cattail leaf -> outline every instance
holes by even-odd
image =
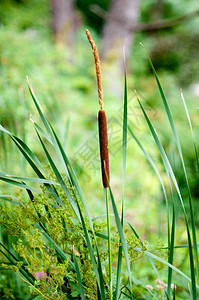
[[[41,173],[40,168],[44,173],[46,176],[47,174],[45,170],[37,158],[27,145],[21,140],[17,137],[15,136],[3,127],[0,124],[0,130],[8,134],[9,136],[18,148],[25,158],[29,164],[35,172],[40,179],[45,179],[44,175]],[[52,195],[55,199],[58,204],[60,204],[62,203],[54,187],[52,187],[49,185],[50,184],[44,183],[47,188]]]
[[[51,131],[48,123],[46,119],[41,110],[39,101],[36,96],[32,87],[29,81],[28,77],[27,76],[27,80],[29,91],[30,93],[34,103],[41,119],[48,133],[51,135]]]
[[[190,246],[187,244],[183,245],[179,245],[173,247],[176,249],[185,248],[188,248]],[[169,249],[169,247],[162,247],[159,249]],[[199,247],[199,244],[196,245]],[[194,247],[193,243],[192,246],[193,247]]]
[[[37,192],[35,189],[25,184],[12,179],[0,176],[0,180],[1,180],[7,183],[20,187],[20,188],[32,190],[32,191]]]
[[[21,205],[21,202],[19,202],[17,197],[15,197],[11,195],[0,195],[0,198],[9,202],[19,205]],[[16,199],[17,201],[15,201]]]
[[[99,290],[101,297],[102,300],[104,300],[106,299],[105,295],[104,282],[100,258],[98,249],[96,246],[98,262],[98,268],[97,265],[96,260],[94,255],[94,251],[90,238],[88,231],[85,224],[84,217],[83,217],[81,209],[77,201],[77,205],[79,210],[82,226],[84,231],[85,237],[89,252],[93,267],[98,285]]]
[[[188,196],[191,219],[191,224],[193,240],[194,247],[195,261],[196,267],[198,273],[198,268],[199,264],[198,259],[198,253],[197,242],[196,229],[194,213],[192,203],[192,199],[190,187],[187,173],[182,151],[180,142],[175,125],[167,100],[161,85],[157,74],[150,58],[148,54],[145,50],[155,78],[157,83],[161,98],[163,102],[167,117],[168,117],[169,123],[173,133],[177,147],[181,162],[183,169],[184,174],[187,187]],[[192,296],[194,297],[196,289],[194,288],[192,283]],[[193,282],[195,282],[195,273],[191,272],[194,270],[190,270],[192,275],[194,274]],[[190,262],[192,266],[194,262]],[[192,248],[190,248],[190,251],[192,251]]]
[[[109,188],[111,200],[113,210],[115,218],[115,220],[117,227],[120,238],[125,259],[126,263],[130,285],[131,288],[131,278],[130,263],[128,253],[126,240],[124,234],[122,225],[120,219],[117,209],[113,194],[111,188],[109,184]]]
[[[189,114],[189,113],[186,103],[184,96],[181,90],[181,97],[184,107],[186,114],[190,129],[193,141],[195,154],[196,160],[197,171],[198,177],[199,179],[199,160],[197,148],[194,134],[191,121]]]
[[[25,153],[27,154],[37,167],[37,169],[39,168],[47,177],[47,174],[45,170],[42,165],[38,159],[26,144],[20,139],[16,136],[12,135],[11,138],[16,144],[20,146],[19,150],[22,149],[23,149],[23,153],[21,154]]]
[[[36,128],[36,130],[37,134],[43,149],[55,175],[67,197],[74,212],[79,222],[80,220],[80,219],[78,211],[77,206],[66,185],[54,162],[49,153],[40,136],[37,130]]]
[[[123,115],[123,131],[122,150],[123,155],[122,164],[123,176],[123,180],[122,187],[123,185],[122,204],[121,223],[123,227],[124,209],[124,195],[125,183],[126,163],[127,143],[127,118],[128,114],[127,95],[127,84],[126,71],[126,67],[124,72],[125,76],[124,85],[124,96]],[[118,252],[117,271],[116,285],[115,294],[115,299],[117,300],[119,296],[120,280],[121,275],[122,259],[122,245],[120,245],[119,248]]]
[[[144,155],[148,161],[151,166],[154,170],[157,176],[161,186],[163,193],[164,197],[167,207],[167,222],[168,230],[167,228],[168,236],[168,245],[170,245],[170,228],[169,211],[168,198],[167,196],[166,189],[163,182],[162,178],[155,164],[150,156],[145,150],[141,143],[140,142],[134,134],[129,126],[128,125],[128,129],[131,135],[134,139],[135,141],[142,151]]]
[[[125,296],[127,300],[128,299],[129,299],[133,300],[137,298],[133,297],[131,296],[133,295],[129,295],[123,291],[121,291],[121,294]]]
[[[14,135],[3,127],[4,126],[0,125],[0,131],[1,131],[9,135],[12,140],[13,140],[21,146],[21,147],[24,151],[34,162],[42,171],[46,176],[47,174],[45,170],[42,165],[38,159],[26,144],[20,139],[18,137]]]
[[[78,284],[80,291],[80,295],[82,300],[85,300],[84,291],[82,282],[81,275],[79,268],[77,259],[75,254],[73,254],[73,258],[75,266],[75,268],[77,276]]]
[[[168,262],[171,264],[173,264],[174,251],[175,235],[175,207],[173,203],[173,218],[172,223],[171,238],[171,242],[169,250],[169,255]],[[172,275],[172,270],[170,267],[168,270],[168,282],[167,293],[169,300],[170,298],[171,289]]]
[[[0,252],[10,261],[12,265],[16,265],[16,261],[17,262],[20,260],[14,255],[13,255],[11,251],[9,251],[0,241],[0,246],[5,250],[0,249]],[[22,265],[19,269],[19,271],[28,281],[29,282],[33,285],[34,285],[35,278],[34,277],[31,273],[28,272],[26,268]]]
[[[124,190],[125,180],[126,166],[126,162],[127,144],[127,115],[128,111],[127,98],[127,84],[126,71],[125,69],[125,74],[124,91],[124,97],[123,114],[123,136],[122,147],[123,159],[122,163],[123,173],[123,200],[124,198]]]
[[[3,159],[1,161],[0,159],[1,168],[5,167],[3,168],[8,169],[8,159],[7,155],[8,153],[6,143],[5,136],[3,132],[1,131],[0,137],[1,145]],[[0,128],[2,127],[0,124]]]
[[[196,288],[196,283],[194,265],[193,255],[192,250],[192,246],[190,232],[188,220],[187,215],[183,201],[179,187],[175,176],[167,156],[155,130],[146,113],[140,101],[138,100],[140,106],[148,125],[151,132],[155,141],[159,151],[162,158],[163,163],[165,167],[165,168],[170,175],[174,184],[175,187],[180,200],[181,205],[185,219],[189,248],[190,269],[191,269],[192,294],[193,300],[196,300],[196,293],[197,295]],[[198,245],[194,243],[194,248]]]
[[[28,162],[39,178],[44,179],[45,179],[44,175],[42,174],[35,163],[27,154],[21,146],[16,140],[11,137],[14,142],[19,149],[22,153]],[[44,184],[48,190],[54,198],[56,201],[58,205],[62,205],[63,207],[63,204],[61,200],[58,195],[58,194],[54,186],[51,187],[51,185],[44,183]]]
[[[58,185],[60,184],[56,182],[51,180],[36,178],[27,177],[23,177],[17,176],[3,172],[0,172],[0,176],[6,178],[10,179],[14,179],[24,181],[28,181],[35,182],[41,184],[45,184],[43,183],[49,184]]]
[[[60,150],[60,148],[58,144],[52,129],[52,127],[47,120],[42,112],[39,101],[36,96],[32,87],[29,81],[27,77],[27,79],[28,85],[31,96],[38,112],[41,119],[46,130],[48,134],[47,134],[41,129],[40,131],[50,143],[52,143],[61,161],[62,163],[63,161],[63,167],[64,165],[67,175],[69,177],[68,170],[63,159],[63,156]],[[36,125],[37,129],[39,128]],[[50,137],[48,137],[48,135],[49,134]]]
[[[177,299],[176,298],[176,289],[174,284],[173,298],[173,300]]]
[[[40,231],[48,241],[51,246],[53,246],[56,251],[60,256],[63,260],[68,260],[68,256],[63,251],[55,242],[43,228],[42,226],[36,223],[35,222],[35,227],[40,230]],[[75,270],[74,265],[70,260],[70,264]],[[66,253],[69,255],[70,255],[70,252]]]
[[[34,121],[34,125],[38,131],[39,132],[47,139],[49,143],[53,145],[53,143],[49,135],[35,122]]]
[[[148,251],[145,251],[144,254],[145,255],[154,259],[162,263],[166,266],[172,268],[175,272],[179,274],[189,282],[191,283],[192,281],[192,279],[190,278],[185,274],[177,268],[169,263],[163,259],[152,253]],[[138,248],[135,250],[141,252],[141,248],[140,251]],[[199,288],[199,286],[197,285],[196,286],[198,290]]]

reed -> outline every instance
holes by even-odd
[[[98,91],[98,94],[100,109],[98,113],[98,124],[99,134],[100,154],[101,162],[102,182],[104,187],[106,206],[107,221],[108,243],[109,268],[109,281],[110,295],[110,299],[112,299],[112,267],[111,244],[110,221],[109,210],[108,191],[110,178],[109,163],[108,141],[107,126],[107,122],[105,110],[103,110],[104,103],[103,100],[103,91],[101,75],[101,69],[99,56],[96,44],[92,38],[90,33],[86,28],[86,34],[92,49],[94,57],[96,70],[96,75]]]

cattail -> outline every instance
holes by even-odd
[[[102,179],[103,184],[104,188],[107,188],[108,186],[108,182],[110,178],[109,171],[109,161],[108,144],[107,125],[105,110],[100,110],[98,114],[98,119],[99,133],[100,151],[101,161]],[[107,179],[108,177],[108,181]]]
[[[113,295],[112,282],[112,262],[111,245],[110,222],[109,206],[108,195],[108,187],[109,187],[108,183],[110,179],[109,172],[109,159],[108,146],[107,123],[105,111],[104,109],[103,111],[103,91],[102,86],[101,73],[100,62],[98,53],[97,48],[94,41],[93,41],[90,33],[87,29],[86,32],[89,41],[93,50],[94,57],[95,61],[96,71],[97,83],[98,89],[98,93],[100,108],[98,115],[99,140],[100,146],[101,167],[102,175],[102,179],[103,185],[106,191],[105,196],[106,201],[107,221],[108,243],[109,266],[109,278],[110,296],[110,300],[112,300]]]
[[[99,140],[100,146],[101,167],[102,175],[102,180],[104,188],[108,188],[108,181],[110,180],[109,169],[109,160],[108,145],[107,124],[105,110],[103,110],[103,93],[101,75],[100,61],[98,53],[96,44],[95,43],[92,39],[90,32],[86,30],[87,37],[90,43],[93,50],[94,60],[95,58],[96,74],[98,90],[98,94],[100,109],[98,115]]]

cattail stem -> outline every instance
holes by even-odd
[[[106,206],[107,223],[108,239],[108,246],[109,262],[109,282],[110,288],[109,286],[110,290],[110,300],[112,300],[112,295],[113,297],[112,292],[112,262],[111,247],[111,243],[110,226],[110,216],[109,209],[108,192],[108,188],[105,188],[105,192]]]

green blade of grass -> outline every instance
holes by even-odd
[[[7,152],[8,154],[7,150],[5,137],[3,133],[1,131],[1,146],[3,150],[3,160],[1,162],[5,161],[4,162],[4,166],[7,171],[8,168],[8,159]],[[2,164],[2,169],[3,167],[3,162]]]
[[[169,250],[169,255],[168,262],[171,264],[173,264],[174,250],[175,234],[175,207],[173,203],[173,218],[172,223],[171,238],[171,242]],[[172,276],[172,270],[170,267],[168,270],[168,284],[167,291],[168,299],[170,299],[171,288]]]
[[[123,158],[122,162],[123,178],[123,202],[124,200],[124,191],[125,181],[126,165],[126,161],[127,143],[127,112],[128,114],[127,105],[127,83],[126,72],[125,70],[125,74],[124,91],[124,98],[123,115],[123,135],[122,148]]]
[[[50,136],[51,136],[51,131],[48,123],[46,119],[41,110],[39,101],[38,100],[30,83],[28,78],[27,76],[27,80],[29,91],[30,93],[34,103],[41,119],[46,129]]]
[[[126,297],[126,299],[132,299],[130,300],[135,299],[134,297],[132,298],[133,297],[129,295],[123,291],[120,293]]]
[[[76,175],[73,169],[65,152],[54,130],[51,125],[52,132],[58,147],[62,156],[63,160],[68,172],[70,180],[73,186],[75,187],[74,192],[78,191],[77,192],[83,205],[87,215],[89,222],[90,225],[94,235],[95,236],[93,228],[92,220],[90,214],[86,201],[80,186],[77,179]]]
[[[131,278],[130,263],[128,254],[127,245],[123,230],[123,227],[121,223],[119,215],[117,209],[113,194],[109,183],[109,189],[111,200],[113,210],[118,231],[122,245],[122,248],[123,250],[126,263],[126,265],[128,273],[130,285],[130,289],[131,287],[131,283],[132,285]]]
[[[50,137],[48,137],[48,135],[44,133],[44,136],[49,140],[50,138],[50,142],[53,143],[54,146],[56,151],[60,158],[63,163],[63,166],[66,167],[64,161],[63,162],[63,157],[60,151],[60,148],[59,148],[52,131],[52,129],[49,124],[41,110],[39,101],[36,96],[32,87],[30,84],[29,80],[27,77],[28,86],[30,93],[36,108],[43,123],[46,130]],[[65,169],[68,176],[68,170],[69,169],[65,168]],[[37,128],[40,132],[40,128],[38,127]],[[42,128],[41,131],[43,132]]]
[[[172,270],[179,274],[189,282],[191,283],[192,281],[192,279],[190,278],[185,274],[177,268],[169,263],[163,259],[148,251],[145,251],[144,253],[145,255],[150,257],[162,263],[166,266],[172,268]],[[136,251],[140,252],[142,250],[136,249]],[[197,287],[198,290],[199,288],[199,286],[195,286]]]
[[[70,124],[70,117],[69,117],[66,122],[64,135],[63,138],[63,147],[66,148],[68,139],[68,135]]]
[[[36,182],[37,183],[42,184],[46,183],[47,184],[59,185],[60,184],[56,182],[51,180],[43,179],[39,178],[23,177],[17,176],[3,172],[0,172],[0,177],[2,177],[10,179],[14,179],[24,181]]]
[[[79,268],[77,259],[74,253],[73,256],[75,267],[76,272],[77,276],[78,283],[80,291],[80,295],[82,300],[85,300],[84,292],[83,287],[81,276],[81,274]]]
[[[102,271],[101,263],[99,255],[98,249],[96,246],[98,261],[98,267],[95,259],[94,252],[88,231],[85,224],[84,217],[83,217],[81,209],[78,202],[77,201],[77,205],[79,210],[82,226],[84,231],[85,237],[87,244],[90,256],[95,274],[99,289],[101,297],[101,300],[105,300],[106,299],[105,294],[104,283]]]
[[[157,278],[160,280],[161,280],[160,277],[158,270],[156,267],[156,266],[152,258],[148,256],[147,257],[147,258],[151,265],[155,273]]]
[[[192,291],[193,299],[196,300],[196,283],[194,267],[194,263],[192,251],[192,246],[190,233],[187,215],[186,212],[183,201],[178,184],[172,168],[162,145],[154,128],[147,115],[140,101],[138,100],[140,106],[146,120],[149,128],[155,141],[160,153],[165,168],[170,175],[171,177],[179,197],[185,219],[189,248],[190,267],[191,271],[192,289]],[[197,246],[194,242],[194,250],[196,245],[197,248]]]
[[[47,176],[47,174],[45,170],[42,165],[38,159],[30,149],[23,141],[13,134],[7,130],[1,125],[0,126],[0,130],[3,132],[7,133],[13,141],[14,140],[19,146],[20,144],[20,146],[28,156],[35,164],[36,165],[37,165],[40,170]]]
[[[36,128],[36,130],[37,134],[43,149],[55,175],[57,178],[57,179],[66,195],[75,214],[79,222],[80,220],[80,218],[76,203],[75,202],[68,189],[62,177],[54,163],[53,160],[50,155],[39,134],[37,130]]]
[[[42,226],[36,223],[35,222],[35,227],[40,230],[40,231],[48,241],[51,246],[54,247],[54,248],[59,255],[63,260],[68,260],[68,256],[63,251],[55,242],[44,229]],[[74,269],[74,263],[73,265],[71,261],[70,264]],[[70,254],[69,252],[68,255]]]
[[[124,204],[124,195],[125,183],[126,163],[127,142],[127,120],[128,112],[127,91],[127,87],[126,68],[124,74],[125,74],[124,87],[124,96],[123,115],[123,132],[122,149],[123,157],[122,161],[123,179],[123,185],[122,204],[121,223],[123,227]],[[121,274],[122,260],[122,245],[120,245],[119,248],[118,252],[117,271],[116,286],[114,298],[117,300],[119,296],[119,291]]]
[[[34,125],[38,131],[39,132],[47,139],[49,143],[53,145],[52,141],[48,134],[35,122],[34,121]]]
[[[0,241],[0,245],[4,250],[4,251],[0,249],[0,252],[12,263],[10,264],[16,265],[16,261],[17,262],[19,261],[16,256],[11,253]],[[28,272],[24,266],[21,266],[19,269],[19,271],[28,281],[29,282],[34,285],[35,277],[34,279],[33,275]]]
[[[173,298],[173,300],[177,299],[176,298],[176,289],[174,284]]]
[[[0,180],[1,180],[7,183],[20,187],[20,188],[32,190],[32,191],[37,192],[35,189],[27,185],[12,179],[7,178],[0,176]]]
[[[37,166],[37,158],[35,161],[34,157],[35,157],[34,155],[28,147],[22,142],[21,144],[20,139],[15,139],[15,137],[11,136],[10,136],[13,141],[18,148],[21,152],[29,164],[35,172],[40,179],[45,179],[44,175],[41,172]],[[44,184],[48,190],[55,199],[58,205],[62,205],[63,207],[63,204],[58,195],[54,186],[52,188],[51,185],[44,183]],[[28,148],[28,152],[26,151],[27,149]],[[28,155],[30,152],[30,156]],[[40,165],[40,162],[39,163]]]
[[[150,58],[148,54],[145,50],[154,75],[156,80],[161,97],[163,102],[168,119],[174,136],[178,151],[183,169],[184,174],[186,182],[188,194],[189,204],[191,219],[191,224],[193,240],[194,247],[195,261],[197,272],[198,274],[198,265],[199,267],[198,258],[197,239],[196,234],[196,230],[194,213],[192,203],[192,199],[190,187],[189,183],[186,169],[183,156],[180,142],[175,125],[169,106],[163,90],[161,85],[157,74]],[[192,290],[193,294],[195,293]],[[189,250],[192,251],[192,249]]]
[[[188,221],[187,216],[185,208],[183,201],[178,184],[174,173],[167,156],[163,147],[160,141],[156,131],[153,126],[144,109],[140,101],[138,99],[138,102],[140,106],[146,120],[149,128],[160,153],[161,157],[167,173],[168,174],[170,175],[175,187],[178,194],[183,211],[184,215]]]
[[[120,280],[121,276],[122,262],[122,247],[120,244],[118,252],[117,271],[116,286],[114,294],[114,299],[118,300],[117,299],[119,298],[120,284],[121,278]]]
[[[133,227],[128,221],[127,223],[133,232],[136,237],[140,242],[142,248],[144,248],[144,246],[139,236],[136,231]]]
[[[197,148],[195,140],[195,136],[194,135],[192,126],[191,121],[185,99],[183,94],[181,90],[181,96],[184,107],[188,121],[192,137],[193,141],[194,148],[196,160],[197,174],[199,179],[199,161]],[[194,215],[192,210],[191,199],[190,202],[191,217],[192,221],[192,230],[193,234],[194,248],[195,257],[196,265],[196,274],[198,279],[199,273],[199,269],[198,254],[197,241],[196,237],[195,226],[194,221],[195,223]]]
[[[27,110],[25,102],[24,91],[24,89],[22,88],[20,88],[18,93],[21,106],[23,108],[22,111],[22,121],[24,121],[20,124],[21,126],[22,135],[22,139],[26,144],[26,137],[27,131],[26,126],[23,125],[26,123]],[[22,158],[21,156],[21,160],[23,168],[24,175],[26,175],[26,161],[23,156]]]
[[[110,296],[110,300],[112,300],[112,282],[112,259],[111,242],[111,235],[110,222],[109,207],[108,192],[108,188],[104,188],[105,199],[106,207],[107,222],[107,226],[108,242],[108,249],[109,265],[109,286]]]
[[[11,195],[0,195],[0,198],[9,202],[19,205],[22,205],[20,204],[22,203],[17,200],[19,199]],[[15,201],[16,200],[18,201]]]
[[[182,245],[174,246],[175,249],[186,248],[190,247],[189,246],[187,243],[186,245]],[[163,248],[159,248],[162,249],[168,249],[168,247],[161,247]],[[199,244],[196,245],[199,247]],[[194,247],[193,243],[192,246],[193,247]]]
[[[132,137],[133,137],[137,144],[140,148],[151,166],[154,170],[159,180],[163,193],[167,208],[167,230],[168,238],[167,236],[168,242],[168,246],[170,246],[170,227],[169,212],[169,208],[167,195],[165,187],[163,181],[159,172],[155,164],[149,154],[147,153],[142,145],[134,134],[129,126],[128,125],[128,129]]]
[[[190,118],[188,109],[186,103],[184,96],[181,90],[181,97],[184,107],[186,114],[190,129],[193,141],[195,154],[196,160],[197,171],[198,177],[199,179],[199,160],[197,148],[195,138],[193,131],[191,120]]]

